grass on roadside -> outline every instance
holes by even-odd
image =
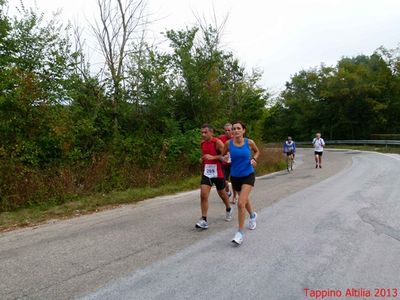
[[[199,186],[199,175],[193,177],[185,178],[179,181],[173,182],[157,187],[148,187],[134,188],[123,191],[115,191],[105,194],[96,194],[88,196],[82,196],[60,205],[53,205],[50,203],[46,205],[36,205],[10,212],[6,212],[0,213],[0,232],[14,229],[20,227],[24,227],[36,225],[52,219],[60,219],[74,217],[115,207],[122,204],[135,203],[142,200],[183,191],[191,190]]]
[[[327,148],[342,149],[351,149],[363,151],[374,151],[384,153],[395,153],[400,154],[400,147],[389,147],[391,146],[386,147],[383,145],[327,145]]]
[[[96,194],[88,196],[77,196],[63,204],[57,204],[50,202],[40,205],[35,205],[10,212],[4,212],[0,213],[0,232],[7,231],[22,227],[34,226],[45,222],[52,219],[62,219],[69,218],[113,208],[123,204],[128,204],[133,203],[158,196],[166,195],[184,191],[192,190],[199,187],[200,176],[193,176],[191,177],[183,178],[155,187],[148,187],[133,188],[123,191],[115,191],[105,194]],[[258,176],[280,170],[285,169],[286,165],[280,148],[268,146],[259,148],[261,152],[256,170]]]
[[[391,153],[400,154],[400,147],[398,146],[394,146],[376,145],[360,145],[340,144],[342,145],[334,144],[330,144],[328,143],[325,147],[326,150],[333,149],[347,149],[365,151],[372,151],[384,153]],[[299,145],[298,148],[305,148],[310,149],[314,147],[311,145]]]

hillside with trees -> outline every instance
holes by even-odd
[[[335,66],[322,66],[308,70],[303,70],[291,77],[284,90],[276,101],[267,111],[264,123],[264,139],[269,141],[280,140],[285,136],[292,135],[298,140],[309,140],[315,132],[321,131],[326,139],[369,139],[374,136],[396,134],[400,133],[400,49],[388,50],[382,47],[378,49],[371,56],[359,55],[355,57],[342,57]]]
[[[257,136],[255,128],[261,121],[268,93],[258,85],[260,74],[246,72],[242,63],[230,52],[220,47],[220,27],[206,24],[177,30],[166,30],[165,37],[169,45],[169,51],[163,51],[139,38],[143,31],[143,1],[128,1],[124,7],[121,1],[98,1],[100,21],[92,26],[105,61],[103,73],[94,73],[82,49],[79,31],[61,23],[56,16],[49,21],[35,9],[21,7],[17,18],[7,15],[7,0],[0,1],[0,212],[45,202],[60,203],[77,196],[147,185],[156,185],[199,172],[199,126],[206,121],[221,129],[226,121],[238,119],[248,123],[252,136]]]

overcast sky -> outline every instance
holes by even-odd
[[[246,0],[148,0],[148,10],[156,21],[151,25],[150,32],[155,36],[166,29],[180,29],[194,24],[193,12],[211,18],[214,7],[221,21],[227,13],[229,18],[224,31],[223,42],[224,46],[235,54],[248,69],[256,68],[264,72],[261,84],[272,91],[280,90],[291,76],[300,70],[318,66],[322,62],[328,65],[333,65],[343,56],[352,56],[360,54],[372,54],[378,47],[393,48],[398,47],[400,40],[400,0]],[[96,0],[22,0],[28,8],[36,2],[39,9],[47,14],[61,8],[63,19],[85,24],[85,19],[92,19],[96,12]],[[17,0],[9,0],[11,7]]]

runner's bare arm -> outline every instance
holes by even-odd
[[[217,152],[221,153],[220,154],[216,156],[216,160],[217,159],[222,161],[224,158],[223,153],[224,149],[224,145],[222,141],[218,140],[216,143]]]
[[[217,150],[221,155],[222,156],[224,148],[224,145],[222,141],[220,140],[219,139],[216,143],[216,146]]]
[[[203,157],[202,155],[199,159],[199,163],[202,164],[203,162]],[[200,146],[201,148],[201,143]]]
[[[256,165],[257,164],[257,160],[259,156],[260,152],[257,146],[253,140],[249,140],[249,144],[250,148],[251,149],[253,153],[252,160],[252,165]]]
[[[222,142],[223,141],[218,140],[216,143],[216,147],[217,151],[221,154],[213,155],[207,154],[203,156],[203,159],[208,160],[222,160],[223,158],[222,151],[223,153],[224,146]]]
[[[223,151],[221,152],[223,156],[227,155],[227,154],[229,151],[229,141],[226,141],[223,148]]]

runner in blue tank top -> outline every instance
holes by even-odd
[[[243,241],[245,219],[247,210],[250,216],[248,226],[250,230],[256,229],[256,222],[257,214],[254,212],[249,199],[249,195],[254,185],[255,181],[254,167],[256,166],[259,154],[259,150],[253,140],[244,137],[246,128],[244,124],[239,121],[233,124],[233,138],[225,143],[223,155],[230,151],[231,161],[231,178],[232,188],[239,193],[238,208],[239,231],[235,235],[232,242],[240,245]]]

